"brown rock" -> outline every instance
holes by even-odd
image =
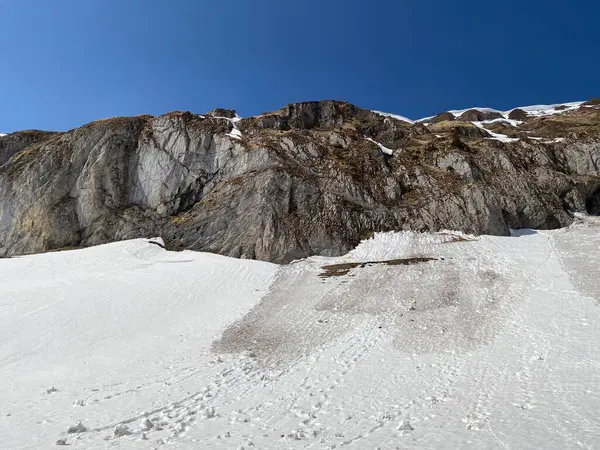
[[[435,116],[431,119],[428,121],[431,123],[437,123],[445,121],[454,121],[455,119],[454,115],[452,113],[448,112],[444,112]]]
[[[484,130],[469,122],[455,121],[447,121],[434,124],[430,126],[431,133],[441,133],[448,132],[458,136],[473,138],[482,138],[491,137],[491,135]]]
[[[509,113],[508,118],[512,120],[523,121],[527,120],[528,116],[527,112],[521,109],[517,108],[515,109],[514,109]]]
[[[600,98],[594,98],[583,103],[581,106],[600,106]]]
[[[491,120],[504,117],[499,112],[491,111],[483,111],[475,109],[470,109],[459,116],[457,120],[464,121],[480,121]]]
[[[236,112],[235,110],[219,108],[216,108],[211,111],[205,114],[207,115],[215,117],[222,117],[231,119],[236,117]]]

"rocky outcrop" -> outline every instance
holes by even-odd
[[[586,106],[593,107],[600,106],[600,98],[594,98],[582,103],[582,106]]]
[[[431,125],[430,128],[433,133],[450,133],[454,135],[461,136],[468,138],[488,138],[492,136],[484,129],[469,122],[459,121],[443,121]]]
[[[508,114],[508,118],[512,120],[523,121],[527,120],[528,116],[527,112],[521,109],[517,108],[515,109],[514,109]]]
[[[28,131],[23,131],[9,135],[2,135],[0,141],[0,166],[4,164],[14,155],[24,149],[48,138],[56,133],[46,132],[35,130],[26,130]]]
[[[0,137],[0,257],[72,246],[85,246],[134,237],[162,236],[168,247],[209,251],[237,257],[283,262],[310,255],[336,255],[344,253],[374,231],[454,229],[472,233],[508,234],[509,228],[554,228],[571,223],[570,211],[600,211],[600,111],[589,107],[543,118],[532,118],[514,133],[522,138],[514,142],[501,142],[483,128],[464,121],[443,121],[433,125],[415,124],[371,112],[341,101],[294,103],[274,112],[240,120],[232,110],[216,110],[201,116],[185,112],[102,120],[65,133],[22,132]],[[536,131],[546,134],[533,140]]]
[[[445,121],[451,121],[455,120],[455,116],[450,112],[445,112],[438,114],[429,120],[430,123],[437,123]]]
[[[215,117],[220,117],[232,119],[236,117],[236,113],[235,110],[220,108],[216,108],[213,110],[209,111],[206,115],[212,116]]]
[[[494,111],[490,111],[474,109],[470,109],[461,114],[458,118],[458,120],[463,121],[482,121],[498,119],[503,117],[501,113]]]

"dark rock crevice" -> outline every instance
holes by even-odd
[[[598,187],[591,191],[587,196],[585,202],[585,208],[587,213],[591,215],[600,215],[600,187]]]

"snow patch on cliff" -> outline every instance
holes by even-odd
[[[389,117],[406,122],[412,124],[416,121],[409,119],[406,117],[394,114],[384,112],[375,110],[371,111],[373,112],[384,117]]]
[[[366,137],[365,138],[365,139],[376,144],[380,149],[382,152],[383,153],[389,156],[392,156],[394,152],[394,150],[388,148],[370,138]]]
[[[519,140],[519,138],[511,138],[503,134],[497,133],[490,130],[483,125],[487,122],[482,122],[474,121],[476,122],[471,122],[479,128],[484,130],[492,136],[491,139],[493,139],[506,143],[514,142]]]

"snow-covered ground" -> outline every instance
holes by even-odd
[[[175,449],[450,449],[589,449],[600,448],[600,351],[600,326],[597,269],[600,259],[600,223],[587,218],[569,228],[555,231],[520,231],[512,237],[474,237],[453,233],[384,233],[362,243],[347,255],[336,258],[314,257],[283,266],[192,252],[171,253],[145,240],[127,241],[88,249],[0,260],[0,449],[50,448],[61,438],[72,448]],[[393,260],[387,263],[322,269],[327,265]]]

